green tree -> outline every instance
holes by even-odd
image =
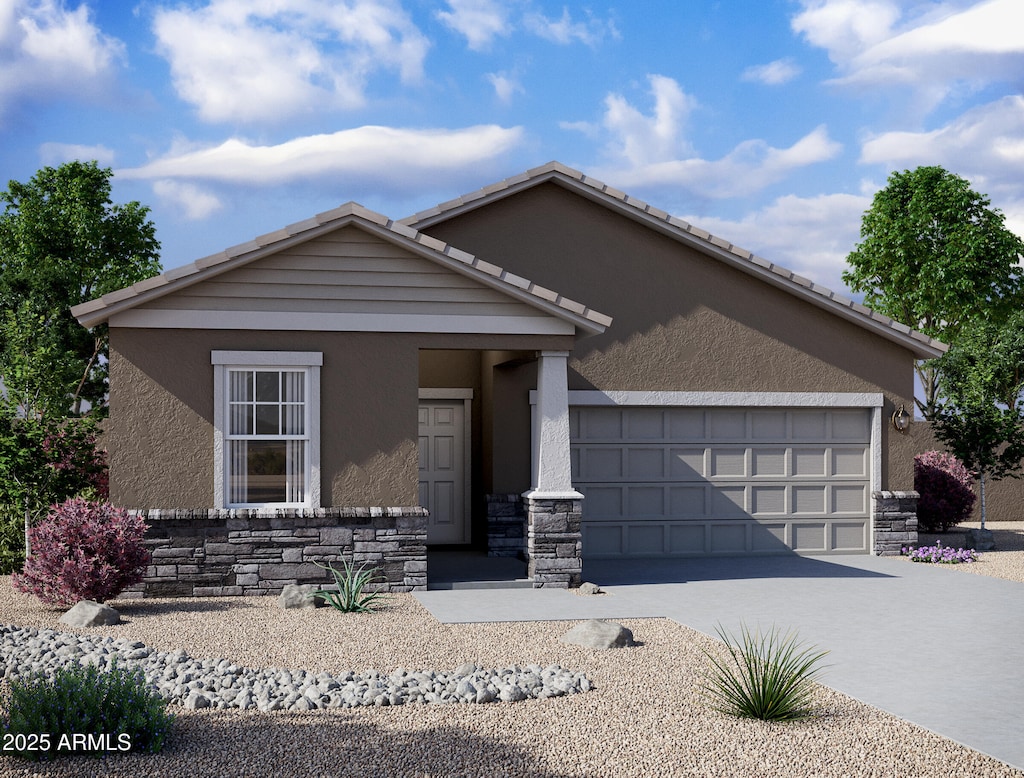
[[[945,342],[955,344],[967,325],[980,320],[1001,321],[1020,305],[1021,273],[1018,263],[1024,252],[1024,241],[1005,227],[1003,213],[991,206],[988,198],[972,190],[966,180],[934,165],[891,174],[887,186],[875,194],[871,207],[864,213],[860,235],[862,240],[847,257],[849,268],[841,277],[851,290],[863,294],[865,304],[895,320]],[[943,368],[934,360],[916,364],[925,398],[916,402],[925,418],[933,418],[943,382]]]
[[[101,410],[105,408],[108,341],[106,324],[86,330],[70,315],[70,307],[160,273],[159,248],[153,223],[146,218],[150,210],[136,202],[115,205],[110,199],[112,170],[100,168],[96,162],[72,162],[41,169],[26,183],[11,181],[0,195],[0,291],[0,372],[7,397],[22,415],[80,414],[84,401]]]
[[[1024,456],[1024,370],[1024,311],[1017,311],[1002,324],[979,323],[964,331],[948,353],[938,360],[944,379],[943,395],[933,417],[933,429],[949,450],[974,472],[979,482],[982,530],[986,519],[985,480],[998,480],[1004,477],[1020,477]]]

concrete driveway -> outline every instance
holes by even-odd
[[[440,621],[450,623],[610,618],[666,617],[714,637],[717,623],[737,634],[740,624],[798,630],[800,639],[830,651],[823,681],[833,688],[1024,770],[1024,584],[898,559],[863,556],[791,557],[676,560],[592,561],[585,564],[584,579],[599,584],[608,594],[584,598],[563,590],[508,589],[429,591],[415,595]]]

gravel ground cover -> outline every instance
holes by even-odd
[[[1024,776],[1023,772],[824,687],[817,688],[817,717],[801,723],[777,724],[739,720],[709,710],[697,692],[702,648],[716,646],[710,638],[666,619],[623,620],[641,646],[600,652],[558,642],[576,622],[441,625],[410,595],[393,595],[382,610],[368,614],[341,614],[331,609],[281,611],[273,598],[215,598],[140,600],[117,602],[124,624],[79,631],[57,622],[62,612],[16,592],[4,577],[0,581],[0,623],[127,638],[161,651],[184,649],[194,658],[225,658],[250,668],[292,668],[332,674],[349,670],[452,669],[466,662],[488,667],[555,663],[588,676],[596,690],[571,696],[511,703],[428,705],[291,712],[185,710],[176,705],[177,721],[170,741],[160,755],[114,754],[102,760],[76,756],[41,765],[0,755],[0,776],[370,776],[517,776],[539,778],[599,776]],[[948,567],[1024,581],[1024,523],[992,526],[1003,550],[986,553],[980,563]]]

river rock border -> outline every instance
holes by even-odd
[[[165,699],[189,709],[296,710],[389,706],[416,703],[442,704],[508,702],[561,696],[589,691],[594,687],[585,675],[554,665],[534,665],[489,669],[468,663],[450,672],[398,669],[390,673],[374,672],[333,674],[290,669],[252,669],[236,665],[227,659],[194,659],[183,651],[157,652],[137,641],[59,632],[52,629],[0,625],[0,669],[7,680],[38,674],[52,675],[57,668],[73,664],[109,669],[115,661],[118,667],[142,670],[146,683]]]

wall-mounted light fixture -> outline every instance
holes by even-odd
[[[897,410],[892,414],[892,425],[900,434],[905,434],[909,428],[912,418],[905,408],[904,404],[901,404]]]

